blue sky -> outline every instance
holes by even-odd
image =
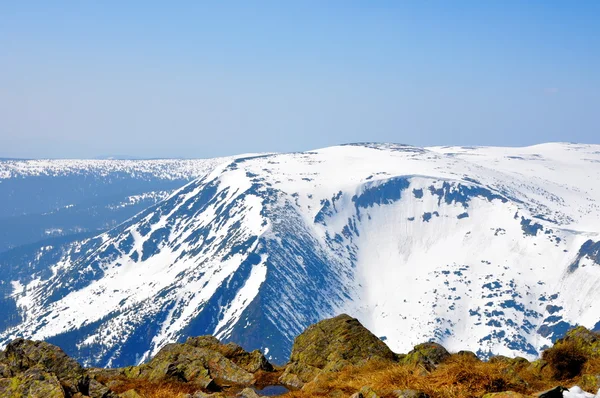
[[[600,1],[307,1],[207,2],[108,1],[96,2],[0,2],[0,157],[89,157],[119,154],[144,157],[208,157],[246,152],[306,150],[346,142],[381,141],[422,145],[495,145],[518,146],[553,141],[600,143]]]

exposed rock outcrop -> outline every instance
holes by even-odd
[[[377,393],[377,392],[370,387],[369,386],[365,386],[358,392],[358,396],[361,398],[381,398]]]
[[[462,350],[456,353],[456,355],[460,357],[464,357],[469,358],[476,361],[480,361],[480,359],[474,352],[466,350]]]
[[[54,396],[64,396],[69,397],[78,393],[89,396],[89,387],[90,381],[84,370],[79,363],[68,356],[59,348],[48,343],[21,339],[17,339],[8,344],[0,359],[0,371],[5,378],[0,385],[4,386],[4,390],[0,389],[0,396],[12,396],[9,394],[17,394],[15,396]],[[44,391],[38,394],[30,391]],[[10,379],[10,383],[5,382]]]
[[[206,348],[195,347],[187,344],[168,344],[160,350],[158,354],[147,364],[140,366],[139,377],[154,381],[165,379],[173,379],[184,382],[196,384],[201,388],[210,389],[220,384],[250,385],[255,377],[249,372],[240,367],[217,351]]]
[[[427,370],[431,370],[450,357],[450,353],[445,348],[439,344],[431,342],[416,345],[413,350],[403,357],[402,361],[406,363],[422,365]]]
[[[95,368],[85,369],[77,362],[68,356],[59,348],[48,343],[21,339],[14,340],[7,346],[5,351],[0,351],[0,397],[38,397],[61,398],[80,397],[101,398],[132,397],[143,396],[135,389],[124,390],[117,395],[113,390],[120,391],[127,380],[144,380],[150,382],[179,382],[198,389],[198,393],[205,391],[215,391],[228,386],[249,386],[255,382],[254,373],[259,371],[270,372],[274,368],[259,351],[248,353],[235,344],[221,344],[216,338],[209,336],[189,338],[185,344],[169,344],[162,348],[156,356],[146,364],[117,369],[101,369]]]
[[[486,363],[479,360],[473,353],[464,351],[452,355],[441,345],[431,342],[417,345],[406,355],[395,355],[383,342],[347,314],[314,324],[296,338],[290,360],[286,368],[274,368],[260,351],[247,352],[234,343],[223,344],[212,336],[191,337],[184,344],[169,344],[162,348],[155,357],[145,364],[115,369],[84,368],[59,348],[48,343],[18,339],[10,343],[0,354],[0,397],[15,398],[147,398],[155,387],[167,388],[167,397],[174,390],[176,396],[186,398],[230,398],[234,397],[257,398],[263,394],[286,392],[282,385],[292,389],[302,389],[301,396],[378,398],[382,397],[423,398],[435,397],[447,387],[438,383],[443,379],[453,388],[464,388],[457,396],[482,396],[486,398],[523,398],[527,394],[560,384],[572,386],[576,381],[580,387],[571,387],[576,391],[597,391],[600,386],[600,335],[581,327],[572,330],[544,353],[543,358],[530,363],[525,358],[493,357]],[[535,395],[540,398],[563,398],[564,388],[559,386]],[[345,384],[345,379],[352,379],[353,384]]]
[[[244,351],[242,347],[234,343],[221,344],[219,340],[212,336],[201,336],[199,337],[192,337],[188,338],[185,344],[188,345],[199,348],[203,348],[218,352],[238,366],[250,373],[254,373],[260,370],[269,371],[273,371],[273,366],[269,363],[264,355],[258,349],[251,352]]]
[[[54,374],[44,371],[41,366],[36,365],[13,377],[0,379],[0,396],[4,398],[38,397],[53,398],[63,398],[66,396],[59,380]]]
[[[358,365],[370,359],[377,359],[394,361],[397,357],[383,342],[363,326],[358,320],[347,315],[343,314],[333,318],[322,321],[309,327],[295,339],[289,363],[280,379],[281,383],[297,389],[302,387],[306,383],[312,380],[321,372],[337,371],[348,365]]]

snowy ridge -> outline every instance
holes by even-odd
[[[423,340],[438,340],[451,349],[470,349],[485,357],[491,353],[532,357],[576,323],[600,328],[600,309],[592,305],[600,296],[600,145],[548,144],[524,148],[420,148],[390,144],[355,144],[300,153],[245,156],[219,166],[113,230],[74,246],[53,266],[51,275],[28,281],[11,281],[20,320],[0,333],[0,345],[17,336],[61,342],[68,352],[90,365],[117,366],[143,361],[165,344],[191,335],[210,334],[240,343],[247,349],[261,348],[275,361],[286,359],[294,337],[309,324],[344,311],[356,316],[395,351],[404,352]]]

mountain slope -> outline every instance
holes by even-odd
[[[552,144],[523,148],[420,148],[387,144],[361,144],[327,148],[311,152],[243,157],[216,167],[211,173],[188,184],[164,200],[108,232],[73,246],[51,268],[51,272],[27,283],[12,280],[14,305],[19,317],[0,334],[0,345],[17,336],[48,340],[60,345],[88,365],[116,366],[143,361],[168,342],[206,333],[241,343],[247,349],[260,348],[276,362],[288,357],[292,339],[307,325],[344,311],[356,316],[395,351],[405,351],[422,340],[435,339],[448,347],[475,350],[484,356],[493,353],[532,356],[575,324],[593,327],[600,321],[600,309],[592,307],[600,292],[600,146]]]
[[[168,196],[172,192],[189,182],[206,174],[220,163],[231,161],[231,157],[210,159],[184,160],[71,160],[64,159],[50,160],[0,160],[0,195],[2,199],[0,209],[0,252],[46,239],[88,232],[100,233],[117,225]]]

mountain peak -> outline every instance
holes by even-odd
[[[74,245],[51,264],[52,273],[35,275],[15,282],[14,304],[21,319],[0,333],[0,344],[18,336],[54,340],[88,365],[117,366],[139,363],[156,354],[168,341],[184,341],[188,336],[211,334],[223,340],[240,342],[245,349],[259,349],[276,363],[289,355],[294,337],[310,324],[344,311],[358,319],[396,351],[403,351],[420,341],[437,341],[451,348],[466,348],[485,356],[495,354],[533,356],[576,323],[592,328],[600,319],[597,309],[586,304],[599,298],[595,283],[600,264],[594,251],[600,234],[600,154],[587,147],[544,146],[533,148],[421,148],[392,144],[341,145],[300,153],[251,155],[225,160],[152,207],[107,232]]]

